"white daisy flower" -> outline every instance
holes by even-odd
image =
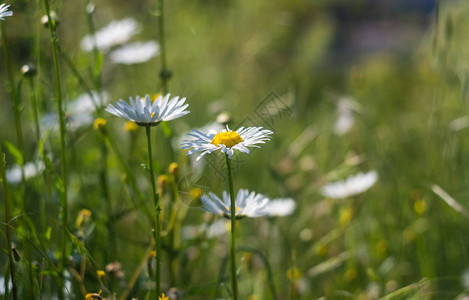
[[[93,50],[95,46],[98,49],[105,52],[114,46],[124,44],[137,33],[140,31],[139,25],[135,19],[131,18],[125,18],[125,19],[113,21],[103,28],[98,31],[93,35],[88,35],[83,38],[81,42],[81,48],[87,52]]]
[[[293,199],[289,198],[281,198],[277,199],[274,199],[270,201],[266,207],[267,212],[267,216],[272,217],[277,217],[290,215],[295,211],[296,207],[296,203]]]
[[[235,201],[236,210],[235,215],[236,220],[246,217],[257,217],[264,216],[268,214],[266,207],[268,205],[269,199],[261,194],[257,194],[254,192],[250,192],[245,189],[240,189],[237,194]],[[212,193],[202,195],[201,200],[204,206],[201,208],[203,209],[217,215],[230,219],[231,215],[230,209],[231,205],[230,196],[226,191],[223,191],[223,201],[216,195]]]
[[[23,168],[24,166],[25,179],[28,179],[36,176],[45,170],[45,166],[43,162],[39,161],[40,162],[34,163],[31,162],[24,164]],[[8,182],[12,184],[17,184],[21,182],[22,175],[21,168],[19,165],[15,165],[10,169],[6,172],[6,177]]]
[[[349,132],[352,128],[355,122],[355,118],[354,113],[356,111],[360,111],[361,109],[360,105],[357,102],[350,98],[340,98],[337,103],[337,109],[338,117],[334,126],[334,133],[340,136],[345,134]]]
[[[335,199],[340,199],[359,194],[364,192],[373,186],[378,179],[378,175],[376,171],[371,171],[365,174],[361,172],[355,175],[350,176],[346,179],[342,181],[338,181],[333,183],[330,183],[322,187],[320,191],[323,196]]]
[[[254,147],[261,148],[256,144],[262,144],[266,141],[270,140],[270,135],[274,133],[261,127],[242,127],[235,131],[231,131],[227,125],[226,128],[218,132],[212,131],[208,131],[208,133],[203,133],[194,129],[189,135],[196,138],[192,140],[185,140],[182,144],[182,149],[192,148],[185,155],[190,155],[197,152],[203,152],[197,157],[196,161],[202,158],[205,154],[209,154],[217,150],[221,150],[222,152],[227,154],[230,159],[231,159],[234,153],[234,149],[248,154],[251,153],[247,147]]]
[[[160,48],[158,43],[154,41],[150,41],[146,42],[138,42],[131,44],[125,45],[117,49],[110,53],[110,59],[113,63],[130,65],[135,64],[143,63],[148,61],[159,53]]]
[[[0,20],[4,21],[4,17],[12,16],[13,14],[13,12],[8,10],[8,8],[11,6],[4,3],[2,4],[0,4]]]
[[[209,239],[217,237],[226,234],[228,230],[228,221],[224,219],[220,219],[210,224],[204,223],[200,225],[187,225],[182,228],[181,236],[185,239],[193,239],[203,234]]]
[[[91,124],[95,119],[94,115],[96,108],[102,106],[110,96],[106,92],[102,92],[101,96],[95,91],[91,91],[92,96],[87,93],[84,93],[80,95],[75,99],[68,102],[66,109],[66,118],[65,120],[67,128],[72,131]],[[41,127],[45,130],[58,130],[59,117],[55,111],[44,115],[41,119]]]
[[[146,95],[144,99],[138,96],[134,99],[130,97],[130,105],[123,100],[108,105],[105,110],[110,113],[134,122],[141,126],[155,126],[164,121],[169,121],[184,116],[190,112],[184,109],[188,108],[188,104],[184,104],[186,98],[179,99],[178,95],[170,100],[170,94],[166,94],[165,96],[159,95],[156,100],[151,101],[149,95]]]

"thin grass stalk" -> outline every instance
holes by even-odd
[[[160,46],[161,52],[160,51],[161,68],[160,75],[163,93],[166,94],[168,91],[168,81],[170,77],[170,73],[168,69],[167,70],[166,49],[165,33],[164,26],[164,0],[158,0],[158,11],[159,13],[158,17],[159,39]]]
[[[7,72],[8,78],[8,86],[13,106],[13,113],[15,125],[17,142],[17,146],[24,160],[24,142],[23,138],[21,118],[20,105],[20,100],[17,93],[14,75],[10,53],[6,36],[5,26],[2,21],[1,27],[2,41],[4,60]],[[25,185],[25,177],[24,168],[23,164],[20,165],[21,171],[22,200],[21,206],[23,215],[25,212],[26,206],[24,193]]]
[[[238,290],[236,272],[236,261],[235,240],[236,218],[236,209],[234,191],[232,175],[231,161],[228,156],[228,154],[225,154],[228,176],[229,188],[231,204],[230,208],[231,216],[231,228],[230,251],[230,263],[231,277],[233,297],[234,300],[238,300]]]
[[[3,151],[3,147],[4,146],[0,145],[0,149],[2,154],[0,165],[0,170],[2,178],[4,194],[4,204],[5,226],[5,233],[7,241],[8,249],[8,261],[10,276],[12,284],[12,294],[13,300],[17,300],[17,290],[15,269],[12,248],[9,225],[10,218],[9,213],[9,203],[10,199],[9,198],[5,167],[6,165],[5,153]],[[8,281],[9,280],[5,279],[6,285],[8,285]]]
[[[58,26],[51,16],[49,2],[48,0],[43,1],[48,19],[48,24],[52,46],[54,69],[56,80],[56,98],[58,109],[60,133],[61,157],[62,186],[61,197],[61,221],[63,235],[62,236],[62,242],[60,246],[60,251],[62,256],[59,266],[59,276],[63,276],[64,269],[66,264],[66,249],[67,231],[66,229],[68,221],[67,184],[67,165],[66,160],[65,137],[66,132],[62,101],[62,92],[60,75],[58,51],[58,39],[56,30]],[[63,281],[59,280],[59,298],[64,300],[63,287]]]
[[[159,218],[160,210],[159,195],[156,190],[156,186],[154,173],[153,168],[152,150],[151,143],[151,127],[147,125],[146,130],[148,149],[149,165],[149,169],[151,178],[151,182],[154,204],[155,213],[154,216],[154,224],[155,228],[154,231],[154,235],[156,255],[156,265],[155,280],[156,292],[157,298],[160,294],[161,288],[160,282],[161,258],[161,254],[160,247],[161,249],[160,240],[160,224]]]
[[[123,170],[126,175],[128,179],[132,189],[139,201],[138,203],[133,199],[136,197],[131,197],[133,204],[136,208],[140,208],[141,204],[144,203],[144,198],[137,186],[135,177],[128,166],[119,150],[119,148],[113,139],[108,133],[109,132],[105,131],[103,133],[106,143],[111,149],[116,157],[118,161],[120,166],[122,166]],[[148,218],[152,215],[147,206],[143,206],[144,210],[143,212]]]

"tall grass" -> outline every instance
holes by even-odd
[[[367,6],[349,6],[345,1],[322,5],[303,1],[165,1],[113,1],[85,1],[15,1],[10,5],[15,14],[2,22],[2,39],[0,137],[7,170],[2,178],[1,208],[2,218],[0,299],[82,299],[88,297],[115,299],[144,298],[164,293],[172,299],[227,299],[233,296],[231,279],[236,281],[238,299],[313,299],[317,298],[400,299],[461,299],[468,296],[468,219],[464,212],[469,208],[469,144],[467,35],[469,7],[465,2],[438,5],[438,12],[410,23],[407,12],[399,11],[394,17],[417,32],[408,39],[400,41],[398,49],[385,46],[378,49],[349,48],[340,34],[344,28],[337,14],[340,5],[346,13],[366,11]],[[229,178],[223,155],[212,155],[197,163],[185,154],[179,145],[189,131],[215,121],[221,112],[226,114],[218,120],[234,129],[240,126],[261,126],[274,131],[273,139],[248,156],[237,152],[231,162]],[[200,192],[221,194],[232,178],[238,188],[247,188],[274,198],[293,198],[298,206],[291,216],[242,219],[242,226],[217,222],[223,218],[201,211]],[[166,92],[187,97],[191,113],[147,135],[104,111],[106,104],[131,96]],[[83,36],[97,32],[111,21],[127,17],[136,19],[141,29],[130,41],[159,40],[161,54],[142,64],[122,65],[112,63],[109,53],[121,45],[86,52],[81,46]],[[321,191],[322,186],[371,169],[376,171],[379,179],[368,191],[342,199],[326,198]],[[335,132],[339,103],[346,98],[351,99],[354,124],[343,136]],[[20,66],[31,63],[37,66],[36,76],[20,77]],[[40,16],[56,11],[58,23],[40,25]],[[32,177],[25,171],[29,161],[44,166]],[[89,108],[74,102],[82,93],[93,100]],[[160,266],[156,268],[153,250],[160,241]],[[104,127],[92,128],[97,117],[107,120]],[[226,230],[236,231],[236,249]],[[20,165],[19,178],[10,177],[16,164]],[[148,164],[148,146],[155,145]],[[435,193],[435,184],[444,192]],[[154,229],[161,230],[156,240]]]

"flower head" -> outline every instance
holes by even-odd
[[[230,159],[234,155],[234,149],[248,154],[250,153],[248,147],[260,147],[256,144],[262,144],[266,141],[270,140],[270,135],[274,133],[261,127],[242,127],[235,131],[230,130],[227,125],[226,128],[218,132],[212,131],[205,133],[195,130],[192,131],[189,135],[196,138],[192,140],[186,140],[182,143],[183,149],[190,149],[185,155],[190,155],[197,152],[203,152],[195,159],[198,160],[206,154],[209,154],[217,150],[221,150],[222,152],[227,154]]]
[[[107,112],[134,122],[141,126],[155,126],[164,121],[172,120],[184,116],[190,112],[184,109],[188,108],[188,104],[184,104],[186,98],[179,99],[179,97],[173,97],[170,101],[170,94],[166,94],[165,96],[159,96],[156,100],[152,102],[149,95],[146,95],[144,99],[138,96],[134,99],[130,97],[130,106],[126,101],[122,100],[118,101],[114,105],[110,104],[105,109]]]
[[[250,192],[245,189],[240,189],[236,197],[235,202],[236,209],[235,216],[236,219],[240,219],[246,217],[257,217],[264,216],[268,214],[266,207],[268,205],[269,199],[261,194],[257,194],[254,192]],[[223,201],[216,195],[212,193],[202,195],[201,200],[204,206],[201,208],[210,212],[230,219],[231,217],[230,195],[225,191],[223,191]]]
[[[13,14],[13,12],[8,10],[8,8],[11,6],[4,3],[2,4],[0,4],[0,20],[3,20],[4,22],[4,17],[12,16]]]
[[[118,45],[124,44],[134,35],[139,32],[139,25],[135,19],[131,18],[125,18],[125,19],[113,21],[103,28],[98,31],[92,36],[88,35],[83,38],[81,42],[81,48],[86,51],[91,51],[95,47],[102,51],[106,51],[112,47]]]
[[[286,216],[292,214],[296,208],[296,203],[293,199],[289,198],[278,198],[280,199],[275,199],[270,201],[266,207],[267,212],[267,216],[271,217],[275,217]]]
[[[38,161],[37,163],[30,162],[23,165],[25,179],[28,179],[36,176],[45,170],[45,166],[43,162],[42,161]],[[20,166],[16,165],[6,172],[6,177],[8,182],[14,184],[20,183],[22,179],[22,170]]]
[[[131,44],[125,45],[117,49],[110,53],[110,59],[113,63],[130,65],[135,64],[143,63],[148,61],[159,53],[159,45],[154,41],[149,41],[147,42],[138,42]]]
[[[373,186],[378,179],[378,175],[376,171],[371,171],[365,174],[361,172],[355,175],[349,177],[345,180],[327,184],[321,188],[320,193],[326,197],[337,199],[346,198],[350,196],[356,195],[364,192]]]

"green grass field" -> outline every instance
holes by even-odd
[[[121,1],[10,0],[12,15],[1,20],[0,101],[0,142],[3,155],[1,173],[0,299],[440,299],[469,299],[469,148],[469,5],[463,1],[437,1],[429,11],[411,6],[388,11],[363,1],[240,0],[171,1],[155,0]],[[276,215],[229,220],[233,205],[224,207],[227,218],[205,211],[202,194],[229,192],[229,176],[224,154],[218,150],[194,161],[200,153],[188,155],[181,145],[192,129],[221,131],[227,123],[231,130],[253,126],[273,131],[271,137],[248,155],[236,149],[230,161],[234,190],[248,189],[272,199],[293,198],[295,210],[280,205]],[[151,127],[139,126],[104,109],[119,100],[166,93],[186,98],[189,114]],[[124,20],[127,24],[111,31],[109,23]],[[48,14],[57,14],[49,24],[40,20]],[[153,148],[149,165],[148,136]],[[233,278],[237,283],[237,296],[233,295]],[[148,43],[137,52],[135,43]],[[155,200],[162,210],[156,215]]]

